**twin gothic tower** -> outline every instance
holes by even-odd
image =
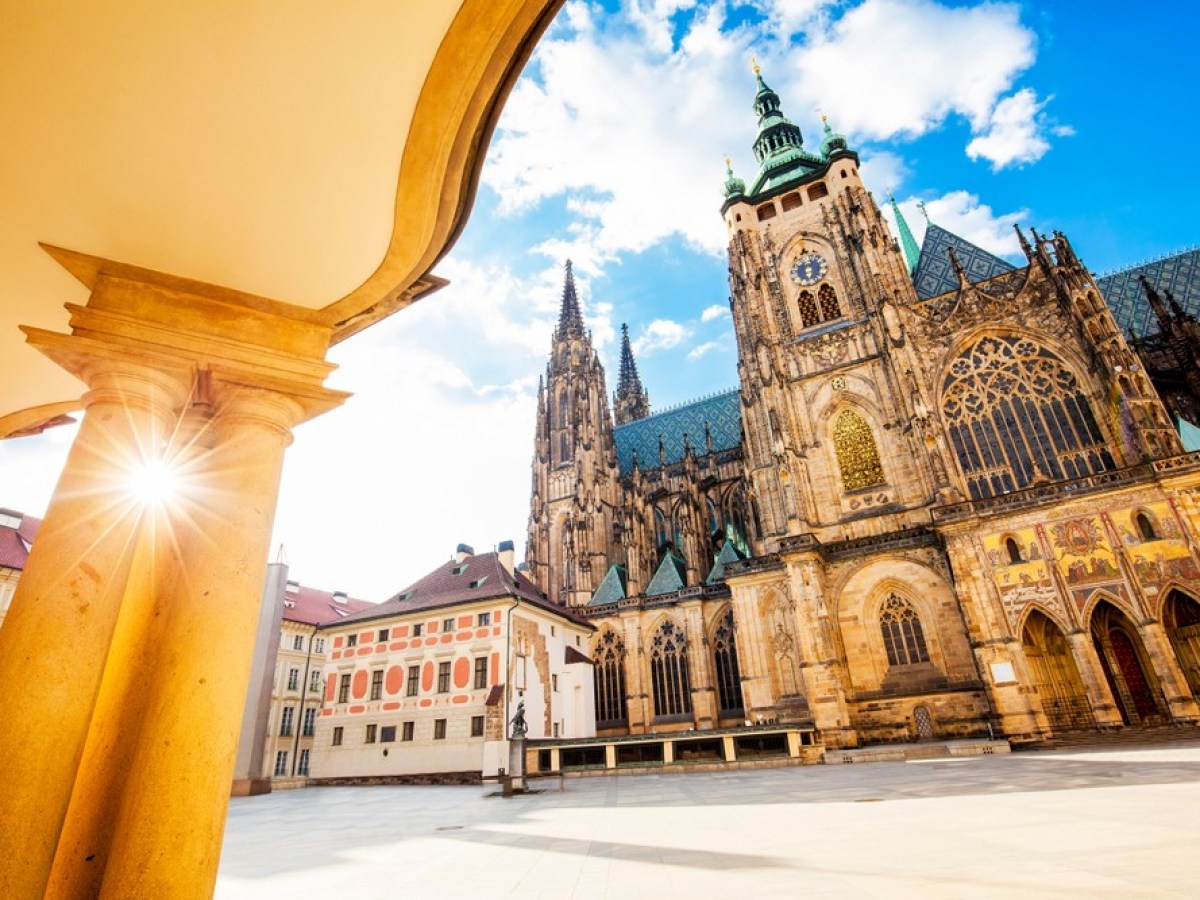
[[[619,382],[610,411],[604,371],[583,322],[569,264],[546,377],[539,390],[527,559],[532,576],[549,597],[592,618],[600,732],[719,728],[761,718],[813,723],[828,746],[986,733],[988,725],[1016,740],[1035,741],[1063,730],[1196,720],[1200,668],[1200,561],[1196,548],[1200,460],[1185,454],[1163,405],[1065,236],[1020,235],[1027,265],[1016,268],[932,224],[919,251],[897,209],[899,243],[858,175],[858,156],[827,123],[818,152],[806,151],[800,129],[782,114],[778,95],[757,74],[757,176],[749,186],[728,171],[721,211],[728,233],[730,303],[738,350],[739,389],[652,414],[624,328]]]

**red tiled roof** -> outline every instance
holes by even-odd
[[[21,516],[20,525],[16,528],[0,526],[0,567],[23,570],[28,556],[28,547],[32,542],[41,523],[41,519],[6,509],[2,513],[16,517]]]
[[[532,582],[520,571],[511,576],[500,562],[497,554],[493,552],[466,557],[460,565],[451,559],[389,599],[367,610],[345,618],[340,622],[357,622],[441,608],[448,606],[482,600],[511,598],[518,599],[577,624],[595,628],[569,609],[547,600]]]
[[[376,604],[348,597],[342,602],[336,602],[332,593],[298,585],[291,581],[286,588],[283,619],[310,625],[333,624],[357,613],[375,608]]]
[[[575,647],[567,645],[565,649],[565,664],[585,663],[590,665],[594,664],[592,659],[575,648]]]

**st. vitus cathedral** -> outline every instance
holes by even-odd
[[[757,176],[749,187],[729,171],[721,213],[728,231],[730,305],[738,349],[739,389],[654,414],[623,332],[619,380],[610,410],[605,374],[584,324],[569,264],[545,382],[539,390],[527,559],[531,575],[548,596],[591,618],[599,734],[719,728],[760,721],[811,723],[826,747],[988,734],[1033,742],[1064,731],[1200,721],[1200,453],[1188,454],[1141,358],[1119,330],[1100,290],[1063,235],[1020,234],[1026,262],[1020,269],[931,224],[919,251],[897,209],[899,241],[860,180],[857,155],[827,123],[818,152],[810,152],[759,74],[755,99]],[[1179,311],[1192,343],[1174,349],[1181,360],[1200,346],[1193,319]]]

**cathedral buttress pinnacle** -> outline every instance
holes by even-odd
[[[565,278],[560,308],[560,314],[555,336],[560,339],[570,336],[582,336],[584,332],[584,325],[580,309],[572,267],[572,261],[567,259],[565,269]]]
[[[617,425],[644,418],[650,414],[650,406],[647,392],[643,386],[638,373],[629,338],[627,325],[622,323],[622,342],[620,368],[618,386],[614,396],[614,414]]]

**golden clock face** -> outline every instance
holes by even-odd
[[[802,286],[811,286],[822,280],[826,276],[828,269],[826,261],[818,254],[809,252],[802,255],[797,258],[790,271],[790,276],[795,283]]]

